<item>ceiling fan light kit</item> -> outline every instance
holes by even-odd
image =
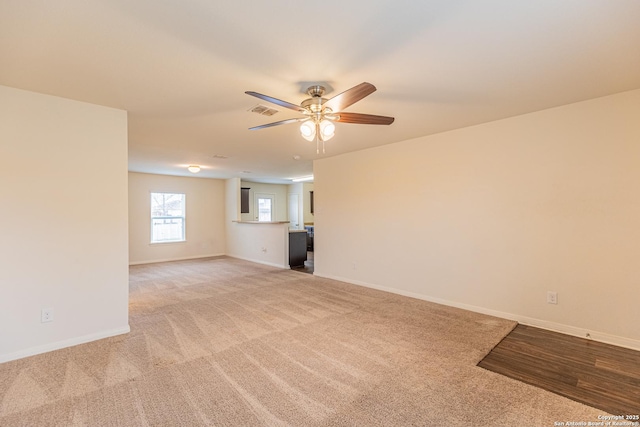
[[[312,142],[316,135],[316,128],[315,124],[310,121],[312,120],[308,120],[303,122],[300,126],[300,129],[301,135],[307,140]]]
[[[327,141],[332,138],[335,134],[335,125],[329,119],[324,119],[316,124],[314,119],[308,119],[301,124],[300,129],[301,134],[303,138],[309,141],[313,141],[317,137],[323,141]]]
[[[343,112],[341,111],[377,90],[374,85],[364,82],[329,99],[323,98],[325,87],[318,85],[313,85],[307,89],[307,93],[310,97],[302,102],[299,106],[295,104],[255,92],[249,91],[244,93],[286,108],[294,110],[305,115],[305,117],[284,120],[250,128],[251,131],[285,124],[301,122],[300,131],[303,138],[309,141],[316,140],[317,148],[319,154],[319,141],[323,142],[323,154],[324,150],[324,142],[330,140],[335,134],[335,122],[363,124],[389,125],[394,122],[394,117],[380,116],[367,114]]]
[[[335,124],[326,118],[325,120],[322,120],[319,124],[320,132],[320,136],[323,141],[326,141],[332,138],[335,134]]]

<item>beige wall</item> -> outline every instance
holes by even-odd
[[[0,222],[2,226],[0,247],[0,362],[27,356],[105,337],[128,332],[127,191],[127,114],[123,111],[0,86]],[[54,321],[47,323],[40,322],[42,308],[54,308]]]
[[[225,212],[225,184],[223,180],[135,173],[130,172],[129,177],[129,262],[134,264],[222,255],[226,253],[226,242],[224,218]],[[150,243],[150,196],[151,192],[173,192],[186,194],[186,242],[153,244]]]
[[[588,332],[596,339],[640,349],[640,286],[640,90],[636,90],[431,136],[321,160],[314,162],[316,209],[315,274],[508,317],[527,323],[584,336]],[[558,305],[546,304],[547,290],[558,292]]]

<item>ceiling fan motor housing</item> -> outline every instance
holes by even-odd
[[[307,90],[307,94],[312,97],[322,97],[326,90],[324,86],[318,85],[312,85],[314,86],[310,86]]]
[[[307,93],[312,97],[305,100],[301,103],[301,107],[308,109],[311,113],[315,113],[317,114],[322,112],[322,105],[328,100],[322,97],[325,91],[324,87],[319,85],[315,85],[308,88]]]

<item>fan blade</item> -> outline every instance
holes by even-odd
[[[262,99],[271,103],[303,113],[308,111],[298,105],[294,104],[265,95],[256,92],[250,91],[246,91],[245,93],[252,96]]]
[[[358,101],[376,91],[376,87],[370,83],[364,82],[339,94],[325,102],[322,106],[331,108],[335,112],[339,112]]]
[[[309,117],[304,117],[300,118],[296,118],[279,121],[266,124],[249,128],[249,130],[257,130],[270,127],[286,124],[304,121],[309,119],[307,118]]]
[[[394,121],[394,117],[382,116],[366,114],[356,113],[352,113],[344,112],[337,114],[338,118],[334,120],[342,123],[367,124],[386,125],[391,125]]]

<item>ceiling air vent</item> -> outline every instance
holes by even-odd
[[[262,115],[268,116],[272,116],[278,112],[278,110],[262,105],[258,104],[249,110],[248,111]]]

